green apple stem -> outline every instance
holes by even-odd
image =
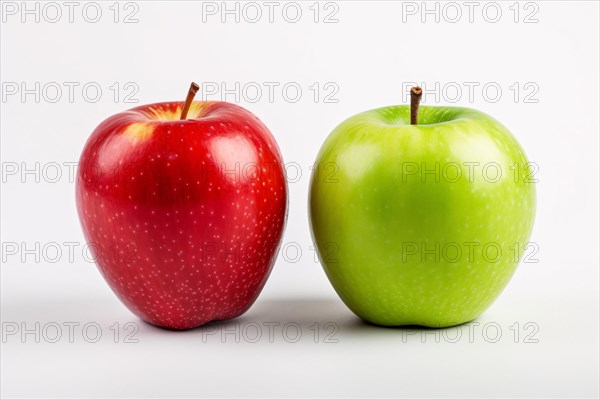
[[[411,97],[411,107],[410,111],[411,117],[411,125],[417,125],[419,104],[421,100],[422,94],[422,89],[418,86],[413,86],[410,93]]]
[[[185,120],[187,117],[188,112],[194,98],[199,89],[199,85],[194,82],[191,83],[191,84],[186,98],[181,112],[180,120]]]

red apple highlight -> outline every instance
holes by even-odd
[[[276,258],[287,215],[287,191],[282,159],[274,138],[262,122],[250,112],[238,106],[223,102],[191,102],[197,86],[193,86],[186,102],[169,102],[141,106],[110,117],[99,125],[88,140],[81,156],[76,184],[77,207],[83,230],[100,271],[114,292],[131,311],[150,324],[173,329],[188,329],[213,321],[231,319],[243,314],[255,301],[266,281]]]

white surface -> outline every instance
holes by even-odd
[[[481,397],[598,398],[598,257],[599,7],[597,2],[536,2],[538,23],[514,23],[513,2],[499,2],[503,15],[498,23],[485,22],[479,5],[470,24],[463,4],[463,18],[457,24],[409,15],[403,23],[402,2],[338,2],[337,24],[314,23],[311,3],[300,3],[304,17],[294,25],[275,12],[273,23],[223,22],[216,15],[203,22],[201,2],[138,2],[137,24],[114,23],[110,3],[101,3],[103,18],[96,24],[86,22],[76,10],[73,24],[64,19],[56,23],[25,21],[4,12],[1,30],[1,79],[4,83],[65,82],[97,82],[104,92],[97,104],[86,101],[77,89],[71,103],[64,88],[63,98],[55,103],[11,96],[1,102],[1,151],[3,170],[24,162],[29,167],[76,162],[86,138],[101,119],[134,105],[112,100],[111,84],[133,82],[139,87],[139,104],[182,99],[190,82],[226,82],[229,87],[250,82],[297,82],[304,92],[297,104],[286,101],[278,90],[270,103],[265,85],[262,99],[256,102],[239,101],[266,122],[278,140],[286,162],[302,166],[302,179],[290,185],[290,212],[284,242],[302,248],[302,256],[296,263],[280,258],[259,300],[247,314],[231,323],[240,327],[240,343],[230,333],[223,339],[224,325],[180,333],[156,329],[139,321],[120,304],[81,250],[83,240],[74,206],[74,187],[63,165],[61,180],[50,184],[53,172],[47,168],[47,179],[16,175],[5,176],[2,183],[1,226],[3,253],[1,276],[1,314],[4,330],[10,323],[46,326],[51,337],[51,322],[63,326],[63,337],[56,343],[13,335],[1,343],[1,393],[3,398],[389,397],[457,398]],[[366,109],[404,102],[403,82],[447,85],[449,91],[439,104],[453,100],[452,81],[463,87],[463,96],[456,104],[480,109],[499,119],[516,135],[532,161],[539,165],[538,210],[532,241],[538,244],[537,263],[523,264],[501,297],[474,325],[462,327],[462,338],[451,343],[458,331],[412,331],[378,328],[363,324],[348,311],[334,293],[312,252],[306,208],[309,169],[324,138],[339,121]],[[5,247],[14,242],[32,248],[58,242],[64,255],[54,264],[52,251],[36,261],[32,255],[7,255]],[[334,82],[339,88],[337,103],[314,102],[309,86]],[[82,335],[81,324],[97,322],[104,336],[96,343],[88,343]],[[504,91],[497,103],[486,100],[479,89],[493,81]],[[286,342],[282,329],[287,322],[300,325],[303,335],[297,343]],[[123,343],[123,325],[131,321],[138,325],[137,343]],[[324,343],[324,336],[332,330],[329,321],[337,326],[336,343]],[[525,103],[522,97],[538,85],[537,103]],[[259,324],[263,337],[254,344],[243,338],[251,334]],[[65,323],[80,322],[71,344]],[[117,321],[122,330],[117,344],[110,328]],[[537,326],[536,343],[526,343],[525,335]],[[465,82],[479,83],[471,102]],[[511,86],[519,81],[522,96],[516,103]],[[71,261],[65,242],[79,242]],[[536,9],[521,3],[519,19]],[[270,342],[267,322],[279,323]],[[314,323],[319,325],[320,339],[314,343]],[[495,327],[502,328],[502,336],[494,344]],[[515,344],[515,322],[519,323],[519,338]],[[424,104],[437,103],[426,95]],[[486,336],[480,328],[489,323]],[[293,338],[295,324],[287,332]]]

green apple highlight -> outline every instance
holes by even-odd
[[[321,148],[311,180],[309,205],[312,231],[325,272],[340,297],[353,312],[366,321],[384,326],[417,325],[432,327],[446,327],[472,321],[490,306],[510,280],[527,246],[535,216],[535,171],[517,141],[503,125],[484,113],[468,108],[422,106],[418,111],[417,124],[411,125],[411,108],[407,106],[391,106],[365,112],[349,118],[334,129]]]

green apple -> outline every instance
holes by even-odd
[[[520,145],[507,129],[492,117],[473,109],[452,107],[420,107],[417,124],[411,124],[411,108],[407,106],[390,106],[361,113],[348,119],[335,128],[321,148],[311,180],[309,205],[312,233],[326,274],[344,303],[361,318],[372,323],[385,326],[416,325],[431,327],[445,327],[472,321],[490,306],[510,280],[527,246],[535,216],[535,165],[529,163]]]

